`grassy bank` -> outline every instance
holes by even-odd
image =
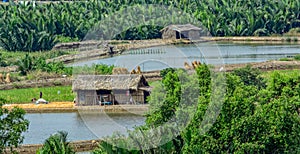
[[[19,60],[24,58],[26,54],[30,54],[30,56],[35,57],[41,57],[47,59],[54,58],[60,56],[70,54],[74,54],[78,52],[74,51],[64,51],[60,50],[56,51],[52,50],[54,51],[35,52],[11,52],[3,50],[0,49],[0,67],[6,66],[15,65]]]
[[[43,94],[43,98],[48,101],[50,102],[57,101],[73,101],[74,97],[74,95],[71,89],[71,86],[57,86],[55,87],[48,87],[36,88],[20,89],[4,90],[0,91],[0,98],[2,98],[8,102],[6,103],[30,103],[32,98],[39,98],[39,95],[41,91]]]

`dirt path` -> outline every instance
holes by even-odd
[[[3,108],[12,109],[14,107],[18,107],[24,109],[27,113],[44,112],[70,112],[75,111],[77,110],[73,107],[75,106],[73,102],[51,102],[48,104],[36,104],[32,103],[28,104],[7,104],[3,105]]]
[[[23,109],[28,113],[44,113],[65,112],[79,112],[77,111],[83,112],[87,111],[90,112],[94,111],[99,112],[128,112],[141,114],[146,112],[148,109],[149,105],[145,104],[146,105],[116,105],[96,106],[77,106],[72,102],[51,102],[48,104],[32,104],[34,103],[26,104],[7,104],[3,105],[3,108],[9,109],[9,110],[15,107],[18,107]]]

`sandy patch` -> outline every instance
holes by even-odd
[[[57,108],[55,109],[62,108],[74,108],[74,106],[75,106],[73,102],[52,102],[48,104],[32,104],[34,103],[26,104],[7,104],[3,105],[3,108],[12,109],[14,107],[18,107],[24,109],[50,109]]]

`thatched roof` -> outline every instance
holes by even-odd
[[[202,30],[202,29],[191,24],[185,24],[183,25],[170,25],[162,29],[161,31],[163,31],[167,29],[169,29],[180,32],[186,31],[190,31],[193,30],[198,31]]]
[[[138,90],[140,86],[141,87],[147,87],[149,86],[144,76],[142,75],[133,74],[130,74],[126,75],[80,75],[76,77],[75,78],[73,82],[73,89],[74,91],[79,90],[129,90],[127,89],[134,90]]]

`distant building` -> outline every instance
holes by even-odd
[[[195,40],[200,39],[200,32],[202,29],[191,24],[187,24],[183,25],[170,25],[166,27],[161,30],[162,34],[162,39],[184,39]]]
[[[77,92],[76,101],[77,105],[81,106],[86,105],[101,105],[110,104],[108,105],[117,104],[142,104],[146,103],[146,97],[150,95],[150,88],[148,83],[143,75],[129,74],[127,75],[81,75],[77,76],[73,82],[73,91]]]

